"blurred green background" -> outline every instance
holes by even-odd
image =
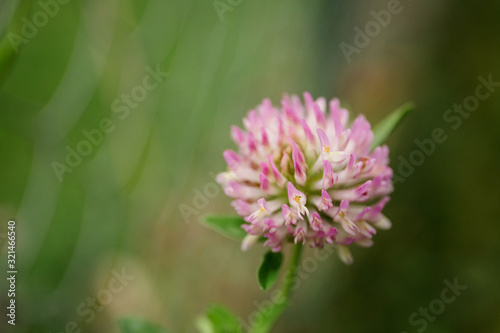
[[[0,1],[0,215],[1,279],[5,282],[7,220],[17,221],[17,319],[15,329],[6,323],[7,283],[0,284],[0,332],[64,332],[67,323],[73,321],[82,332],[117,332],[116,319],[131,314],[154,320],[175,332],[196,332],[192,320],[214,301],[227,305],[245,321],[269,295],[259,289],[255,275],[264,249],[258,246],[243,254],[237,244],[199,225],[200,217],[208,213],[233,213],[222,191],[185,220],[179,210],[181,204],[194,207],[195,194],[213,182],[211,174],[225,169],[221,151],[233,147],[229,134],[230,124],[240,124],[244,114],[268,96],[278,105],[283,92],[341,98],[354,113],[364,113],[373,124],[405,101],[414,101],[418,106],[390,138],[391,165],[397,173],[400,155],[406,159],[417,147],[413,140],[430,138],[434,128],[442,128],[449,137],[403,182],[399,183],[385,212],[393,222],[392,230],[378,233],[372,249],[354,249],[355,263],[347,268],[333,254],[305,279],[293,297],[293,303],[272,332],[415,332],[423,326],[411,326],[408,317],[440,296],[446,278],[469,287],[425,328],[425,332],[500,332],[499,198],[500,91],[494,92],[455,131],[443,119],[445,111],[474,93],[480,75],[500,82],[500,5],[498,1],[435,0],[401,1],[401,10],[349,63],[339,47],[342,42],[353,44],[356,26],[363,28],[373,18],[369,11],[386,9],[390,1],[220,0],[230,9],[218,14],[213,1],[75,0],[47,9],[55,15],[42,15],[39,1]],[[63,173],[61,182],[53,168],[54,162],[64,163],[69,150],[87,140],[83,132],[97,129],[106,117],[114,126],[71,171]],[[76,311],[89,308],[85,302],[107,288],[111,278],[123,270],[134,278],[93,316]],[[149,67],[169,74],[154,90],[140,90]],[[140,102],[126,111],[115,112],[123,94],[146,91]],[[40,26],[20,43],[12,42],[14,33],[22,38],[24,26],[35,18]]]

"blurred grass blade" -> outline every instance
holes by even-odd
[[[160,326],[143,319],[139,318],[131,317],[125,317],[127,318],[122,318],[118,320],[118,325],[120,329],[121,333],[172,333],[166,330]]]
[[[372,145],[372,150],[383,143],[390,135],[395,129],[409,113],[411,111],[415,108],[415,104],[412,102],[407,102],[401,106],[380,122],[374,127],[374,139]]]
[[[268,251],[264,256],[263,261],[259,269],[258,274],[258,280],[260,285],[264,290],[268,290],[276,281],[278,277],[279,271],[282,265],[283,257],[281,252],[276,252]]]
[[[239,216],[205,216],[204,219],[204,224],[208,227],[214,230],[227,237],[237,240],[241,241],[246,235],[245,230],[241,228],[241,225],[245,223],[244,219]]]
[[[15,50],[11,40],[12,37],[9,38],[9,34],[15,31],[20,32],[23,26],[22,23],[22,18],[27,16],[30,11],[35,4],[35,2],[28,0],[22,0],[17,2],[14,6],[18,5],[17,6],[9,24],[6,29],[0,41],[0,86],[10,70],[12,69],[13,65],[17,58],[17,54],[20,50]],[[21,44],[16,47],[23,47],[24,43]]]
[[[239,323],[234,314],[224,306],[218,304],[214,304],[207,308],[205,315],[202,316],[197,319],[195,324],[198,329],[200,333],[235,333],[241,331]]]

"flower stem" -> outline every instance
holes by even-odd
[[[285,302],[288,302],[291,296],[292,291],[292,287],[299,265],[302,252],[304,246],[300,243],[296,245],[295,244],[294,248],[291,261],[290,266],[286,274],[287,274],[284,283],[282,290],[282,296],[285,300]]]
[[[294,288],[295,280],[300,262],[302,251],[304,246],[300,243],[292,247],[293,251],[290,265],[284,278],[283,285],[278,297],[276,297],[271,300],[273,303],[270,309],[265,313],[261,310],[262,319],[257,322],[249,329],[248,333],[268,333],[282,313],[290,306],[290,299]]]

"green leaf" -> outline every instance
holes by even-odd
[[[118,325],[120,329],[121,333],[170,333],[160,326],[156,324],[140,318],[130,317],[125,317],[127,318],[122,318],[118,320]]]
[[[212,323],[209,318],[205,315],[203,315],[195,319],[195,327],[198,329],[199,333],[214,333],[215,329]]]
[[[242,217],[238,216],[206,216],[204,219],[204,224],[208,227],[218,232],[223,235],[233,239],[241,241],[246,235],[245,229],[240,228],[242,224],[246,223]]]
[[[236,333],[242,331],[241,326],[235,316],[225,307],[218,304],[214,304],[207,308],[205,315],[198,318],[195,324],[198,329],[200,333]]]
[[[281,252],[276,252],[268,251],[264,256],[263,261],[259,269],[258,274],[258,280],[260,285],[264,290],[268,290],[276,281],[278,277],[280,267],[282,266],[283,257]]]
[[[397,109],[385,118],[374,127],[374,139],[372,145],[372,150],[383,143],[401,122],[415,107],[414,103],[409,102],[404,104]]]

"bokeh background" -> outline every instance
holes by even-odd
[[[417,147],[413,140],[430,138],[433,128],[442,128],[449,137],[403,182],[399,183],[385,212],[393,222],[393,229],[377,234],[373,249],[354,249],[355,263],[347,268],[333,254],[305,279],[293,297],[293,303],[272,332],[415,332],[423,326],[410,326],[409,316],[440,296],[446,279],[466,285],[467,289],[425,328],[425,332],[500,332],[499,199],[500,132],[499,125],[500,91],[494,92],[455,130],[442,119],[445,111],[474,93],[480,75],[500,82],[500,1],[433,0],[401,1],[402,11],[348,62],[340,47],[341,42],[353,44],[355,30],[373,19],[369,11],[386,9],[389,1],[276,0],[220,1],[231,9],[219,15],[212,0],[106,0],[67,1],[15,52],[9,32],[22,36],[23,25],[42,9],[39,1],[0,1],[0,227],[1,237],[0,332],[63,332],[67,323],[74,320],[83,332],[117,332],[116,318],[133,314],[155,321],[176,332],[196,332],[193,321],[212,302],[225,304],[244,320],[270,295],[260,290],[255,276],[264,249],[257,246],[247,253],[239,251],[239,244],[204,228],[198,221],[206,213],[233,213],[222,191],[186,219],[180,212],[181,204],[193,207],[196,194],[214,181],[211,175],[224,169],[222,150],[233,147],[229,134],[230,124],[240,124],[245,113],[268,96],[277,105],[283,93],[311,92],[313,96],[338,97],[355,113],[364,113],[374,124],[405,101],[414,101],[418,107],[390,137],[391,166],[397,171],[400,157],[407,158]],[[105,117],[116,126],[77,166],[60,181],[53,170],[53,161],[64,163],[68,146],[74,149],[85,137],[82,131],[96,129]],[[9,218],[17,221],[17,320],[15,328],[6,324],[6,231]],[[148,67],[168,72],[168,76],[122,119],[113,110],[113,102],[143,83]],[[108,286],[114,272],[124,270],[135,278],[90,320],[76,312],[79,306]]]

